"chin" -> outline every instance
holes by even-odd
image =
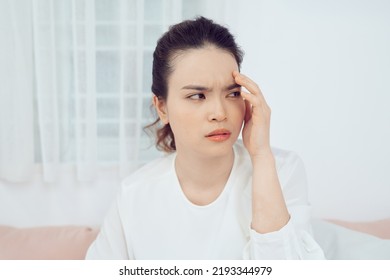
[[[190,143],[186,143],[186,145],[181,145],[177,142],[176,149],[179,153],[193,154],[193,156],[199,156],[205,158],[223,157],[229,155],[233,148],[234,143],[237,141],[237,137],[231,136],[228,140],[221,142],[214,142],[207,139],[203,138],[198,141]]]
[[[225,156],[231,153],[233,146],[236,141],[235,139],[229,139],[229,140],[221,142],[214,142],[207,140],[207,141],[211,142],[204,146],[204,149],[202,149],[206,156],[211,157],[216,157]]]

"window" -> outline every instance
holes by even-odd
[[[152,95],[151,84],[152,54],[157,40],[170,24],[180,21],[182,17],[182,1],[133,0],[57,1],[45,1],[37,0],[34,4],[34,49],[36,80],[36,87],[34,99],[35,121],[35,162],[45,161],[63,163],[86,162],[96,161],[102,163],[133,162],[137,164],[145,162],[158,155],[153,141],[143,130],[144,126],[151,123],[155,118],[150,109]]]

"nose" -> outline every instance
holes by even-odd
[[[210,109],[209,118],[208,116],[209,121],[215,121],[219,122],[223,121],[228,118],[227,117],[225,107],[222,100],[219,99],[221,98],[214,98],[216,99],[212,101],[214,102],[210,102],[211,106],[210,105]]]

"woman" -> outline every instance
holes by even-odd
[[[300,159],[292,152],[270,148],[270,110],[257,84],[239,72],[242,59],[242,53],[227,29],[205,18],[201,17],[174,25],[159,40],[154,53],[153,70],[153,102],[159,117],[153,125],[162,124],[157,133],[157,145],[169,154],[146,165],[125,180],[120,193],[105,221],[100,234],[88,251],[87,258],[118,259],[312,259],[324,258],[322,251],[310,234],[309,215],[304,167]],[[237,141],[242,128],[242,141]]]

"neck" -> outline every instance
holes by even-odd
[[[177,153],[175,164],[176,171],[179,181],[184,192],[187,190],[193,191],[208,192],[212,191],[215,192],[222,191],[229,177],[234,161],[234,152],[232,148],[231,152],[226,155],[219,157],[204,157],[194,154],[185,154],[178,152]]]

